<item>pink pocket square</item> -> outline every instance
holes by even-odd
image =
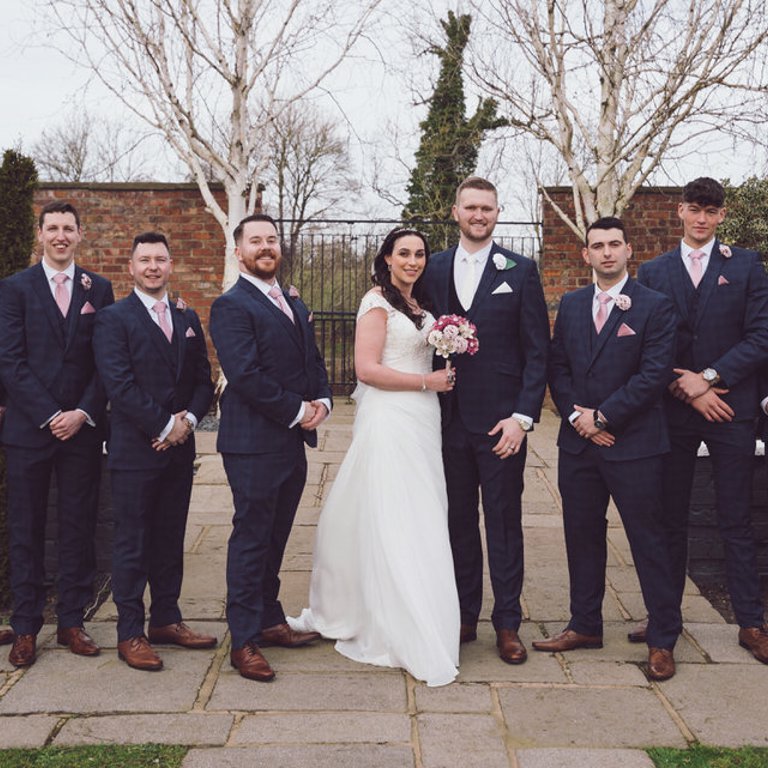
[[[619,328],[617,333],[617,337],[633,336],[637,334],[632,328],[625,323],[622,323]]]
[[[185,336],[187,338],[195,337],[196,335],[194,331],[191,327],[188,327],[186,331]]]
[[[730,284],[728,280],[722,275],[721,274],[718,278],[718,286],[724,285],[728,285]]]
[[[96,311],[90,302],[86,301],[83,306],[81,310],[80,314],[90,314]]]

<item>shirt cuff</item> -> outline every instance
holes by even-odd
[[[304,402],[302,402],[298,413],[292,422],[290,423],[289,428],[290,429],[301,423],[303,419],[305,411],[305,407]]]
[[[97,425],[95,423],[88,413],[84,410],[80,408],[75,409],[84,415],[86,419],[86,422],[89,426],[94,427]]]
[[[581,411],[573,411],[568,417],[569,422],[573,425],[577,418],[581,415]]]
[[[189,412],[188,411],[185,418],[189,420],[192,424],[193,430],[197,428],[198,424],[199,423],[197,418],[193,413]]]
[[[54,413],[41,425],[40,424],[40,429],[43,429],[47,427],[53,419],[55,419],[58,415],[62,413],[62,409],[60,409]]]
[[[766,397],[761,400],[760,406],[761,405],[762,412],[768,415],[768,397]]]
[[[171,431],[174,425],[175,421],[175,417],[172,415],[169,420],[162,432],[160,434],[157,439],[161,442],[165,440],[165,439]]]
[[[529,416],[523,414],[517,413],[512,413],[512,417],[526,424],[530,430],[533,426],[533,419]]]

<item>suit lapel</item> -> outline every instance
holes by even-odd
[[[592,307],[594,290],[591,286],[574,296],[574,305],[575,317],[569,319],[574,322],[573,336],[578,347],[575,351],[574,359],[583,360],[591,360],[592,350],[592,338],[593,330]]]
[[[614,303],[610,313],[601,331],[597,336],[597,339],[593,349],[590,365],[590,368],[605,346],[609,338],[613,337],[616,333],[617,327],[627,312],[619,309],[615,302]],[[627,280],[621,293],[631,297],[634,285],[631,278]]]
[[[703,276],[699,288],[699,301],[696,316],[696,325],[698,326],[702,319],[706,314],[706,306],[712,295],[715,288],[725,260],[719,249],[719,242],[716,240],[713,246],[706,271]]]
[[[688,292],[688,282],[690,282],[690,277],[683,263],[680,246],[678,246],[670,255],[667,266],[667,277],[672,290],[672,295],[678,310],[679,316],[688,319],[689,313],[687,296]]]
[[[66,326],[67,335],[66,344],[67,349],[71,345],[75,337],[80,319],[80,314],[85,303],[86,299],[86,291],[82,284],[83,270],[76,265],[72,290],[72,294]]]
[[[493,263],[493,254],[497,251],[497,247],[494,242],[490,251],[474,296],[472,304],[467,313],[467,318],[471,320],[477,309],[490,291],[493,282],[498,271]]]
[[[269,311],[276,321],[286,332],[293,342],[303,350],[304,346],[297,324],[300,322],[300,318],[295,309],[289,301],[288,297],[283,293],[284,298],[292,307],[296,324],[291,321],[260,289],[249,281],[241,278],[241,282],[249,293]]]
[[[131,292],[128,297],[132,307],[145,331],[161,356],[171,368],[172,370],[176,371],[176,361],[173,355],[173,345],[169,343],[159,326],[150,315],[147,309],[135,292]]]
[[[447,256],[444,260],[437,273],[436,282],[436,298],[438,302],[439,314],[443,314],[449,312],[451,297],[450,290],[454,280],[454,264],[457,247],[457,245],[446,251]]]
[[[170,312],[174,334],[176,341],[177,356],[176,363],[176,380],[179,381],[183,367],[186,352],[187,340],[186,335],[187,327],[183,317],[183,312],[175,307],[171,306]]]
[[[32,275],[32,285],[34,290],[37,295],[48,321],[52,328],[55,336],[64,348],[66,344],[65,327],[65,321],[56,303],[48,283],[45,272],[40,262],[33,268],[37,271]]]

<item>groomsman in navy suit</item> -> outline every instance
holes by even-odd
[[[680,608],[672,583],[664,536],[658,525],[662,505],[661,486],[664,456],[670,449],[662,398],[672,366],[675,337],[674,310],[668,298],[637,283],[628,276],[627,263],[632,253],[621,219],[608,217],[597,220],[587,230],[583,258],[593,271],[597,283],[563,295],[556,321],[550,359],[549,387],[562,419],[559,435],[559,478],[569,570],[571,619],[566,629],[551,639],[532,643],[535,650],[556,652],[602,647],[602,605],[605,591],[607,508],[610,497],[614,498],[628,538],[649,617],[647,637],[649,648],[648,675],[653,680],[666,680],[675,674],[673,650],[681,628]]]
[[[300,647],[320,637],[318,633],[300,633],[289,628],[278,597],[282,557],[305,482],[307,466],[304,445],[317,446],[316,428],[331,411],[331,395],[324,363],[316,345],[308,310],[298,298],[280,289],[276,277],[282,254],[274,220],[259,213],[243,219],[234,230],[235,250],[241,274],[236,284],[214,302],[211,311],[211,333],[227,384],[221,399],[221,416],[217,448],[222,454],[227,477],[232,490],[235,509],[227,563],[227,616],[232,638],[231,662],[243,677],[264,682],[275,676],[259,647],[273,646]]]
[[[459,245],[431,257],[423,282],[435,315],[454,314],[465,316],[476,325],[480,351],[474,356],[460,355],[455,358],[456,388],[441,398],[443,409],[443,458],[447,485],[449,527],[461,613],[460,642],[474,641],[482,603],[483,558],[479,526],[480,489],[482,497],[490,573],[494,596],[492,619],[501,660],[511,664],[523,663],[528,654],[518,635],[522,614],[520,602],[523,580],[523,539],[521,517],[521,500],[528,433],[538,419],[545,391],[549,330],[548,315],[536,264],[531,260],[502,248],[493,242],[493,232],[500,213],[495,185],[479,177],[469,177],[458,188],[452,214],[460,229]]]
[[[16,667],[27,667],[36,661],[36,637],[42,625],[46,592],[44,584],[44,535],[49,484],[52,472],[56,473],[58,501],[58,642],[78,655],[95,656],[101,650],[83,629],[84,611],[91,600],[95,566],[94,541],[106,397],[96,372],[92,342],[95,313],[115,300],[110,282],[74,264],[82,234],[78,212],[71,204],[57,200],[44,206],[38,220],[38,237],[43,249],[42,262],[0,281],[0,380],[6,391],[6,406],[0,436],[6,452],[7,474],[9,547],[13,601],[11,624],[15,634],[9,660]]]
[[[758,371],[768,358],[768,278],[757,253],[719,243],[715,230],[726,214],[724,188],[714,179],[703,177],[686,184],[677,210],[683,226],[683,239],[678,247],[640,266],[638,281],[671,297],[676,310],[677,334],[674,375],[664,399],[671,437],[671,455],[665,460],[663,525],[672,560],[674,589],[681,603],[686,575],[688,511],[697,450],[702,440],[706,443],[712,463],[719,527],[724,544],[730,597],[739,627],[738,642],[763,663],[768,663],[768,631],[765,625],[750,512],[755,420],[759,409]],[[641,629],[629,639],[643,638]]]
[[[183,574],[183,544],[191,492],[195,451],[194,429],[209,409],[214,390],[203,331],[197,314],[183,303],[171,304],[166,290],[172,273],[172,261],[165,235],[149,231],[134,238],[129,266],[135,289],[126,297],[97,315],[94,339],[97,366],[110,401],[111,413],[108,453],[115,523],[112,582],[113,597],[118,610],[118,656],[132,667],[153,672],[164,665],[150,643],[179,645],[188,648],[210,648],[216,645],[216,637],[194,633],[183,621],[178,603]],[[145,614],[143,596],[148,583],[152,594],[148,635],[144,633]]]

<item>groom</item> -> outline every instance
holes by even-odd
[[[492,239],[499,212],[496,188],[490,181],[471,176],[459,185],[452,213],[460,228],[459,245],[431,257],[425,276],[425,287],[435,315],[454,313],[465,316],[476,325],[480,346],[477,355],[456,357],[456,388],[443,397],[443,458],[447,485],[449,528],[461,614],[460,642],[474,641],[482,602],[483,559],[479,527],[479,490],[482,494],[489,567],[494,597],[492,617],[500,656],[506,663],[521,664],[528,654],[518,635],[522,615],[520,601],[523,579],[523,540],[521,520],[521,500],[526,451],[526,436],[539,416],[545,390],[549,331],[548,314],[535,262],[498,246]]]

